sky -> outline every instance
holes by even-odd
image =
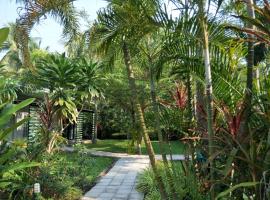
[[[41,47],[44,48],[49,47],[49,51],[53,52],[57,52],[61,53],[64,52],[64,42],[62,38],[62,29],[60,25],[52,18],[48,17],[47,19],[41,21],[40,24],[34,26],[33,30],[32,30],[30,36],[36,38],[41,39]],[[7,24],[11,22],[15,22],[18,17],[18,8],[21,4],[16,4],[16,0],[0,0],[0,28],[7,26]],[[108,4],[102,0],[76,0],[74,3],[75,7],[80,10],[85,10],[89,16],[89,20],[93,22],[96,17],[96,12],[101,8],[106,6]],[[81,21],[81,29],[84,30],[85,28],[85,22]]]

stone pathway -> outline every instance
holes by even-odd
[[[127,157],[125,158],[120,158],[109,172],[99,180],[99,181],[90,191],[86,193],[82,200],[143,200],[144,196],[140,193],[136,191],[136,180],[138,173],[143,172],[141,171],[149,166],[149,158],[139,158]]]
[[[115,153],[109,152],[97,151],[93,151],[89,150],[91,151],[86,151],[92,155],[97,156],[107,157],[124,158],[134,158],[147,159],[150,157],[147,155],[132,155],[125,153]],[[173,154],[172,156],[172,160],[183,160],[188,159],[184,156],[186,155],[178,154]],[[157,160],[162,160],[162,156],[160,155],[155,155],[155,156]],[[171,160],[170,155],[167,155],[167,159],[170,160]]]
[[[145,195],[136,191],[136,187],[137,175],[149,166],[149,159],[148,155],[130,155],[126,153],[116,153],[99,151],[89,150],[85,152],[95,156],[112,157],[119,158],[119,159],[106,175],[101,178],[94,187],[81,198],[81,200],[143,200]],[[172,155],[172,160],[183,160],[188,159],[183,155]],[[63,147],[62,150],[71,152],[75,149],[71,147]],[[162,160],[161,155],[156,155],[156,160]],[[166,159],[171,160],[170,156],[168,154]]]
[[[108,152],[92,150],[86,150],[86,153],[88,153],[95,156],[109,157],[120,158],[134,158],[147,159],[149,158],[148,155],[132,155],[125,153],[118,153]],[[173,154],[172,156],[172,160],[183,160],[188,159],[185,155],[181,154]],[[62,148],[63,151],[72,152],[74,151],[74,148],[72,147],[68,147],[66,146]],[[157,154],[155,156],[157,160],[162,160],[162,156]],[[171,160],[170,155],[167,155],[167,159],[170,160]]]

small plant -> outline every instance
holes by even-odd
[[[173,183],[176,187],[177,196],[182,200],[206,200],[208,199],[207,195],[203,195],[202,186],[198,180],[197,177],[192,170],[188,167],[183,168],[183,163],[177,162],[173,162],[175,163],[171,163],[171,169],[174,176],[173,180],[169,180],[166,176],[164,166],[160,164],[158,168],[159,174],[161,174],[163,180],[165,184],[166,190],[168,193],[171,200],[173,195],[173,194],[169,193],[169,181],[173,181]],[[160,193],[158,192],[158,188],[151,169],[146,169],[139,177],[139,181],[137,185],[137,190],[145,194],[145,199],[150,200],[161,200]]]

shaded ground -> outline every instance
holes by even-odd
[[[125,153],[129,152],[128,149],[129,149],[128,140],[98,140],[97,144],[85,144],[85,146],[89,149],[98,151],[102,151],[118,153]],[[171,144],[172,154],[182,154],[184,153],[185,145],[178,141],[172,141],[170,142]],[[152,141],[152,143],[154,150],[156,154],[160,154],[159,146],[158,141]],[[145,154],[146,154],[146,149],[144,143],[142,143],[142,153]],[[169,150],[169,144],[166,144],[165,148],[167,155],[170,151]]]

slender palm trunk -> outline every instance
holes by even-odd
[[[130,98],[131,106],[130,114],[132,126],[133,129],[135,126],[136,120],[135,117],[136,119],[134,107],[134,103],[132,98]],[[130,130],[127,135],[127,138],[128,140],[131,139],[131,135]]]
[[[18,47],[20,49],[22,58],[23,66],[29,69],[30,69],[30,71],[34,72],[34,66],[32,64],[30,56],[29,47],[29,37],[27,31],[23,28],[19,27],[19,25],[18,24],[16,31],[15,40],[16,44]]]
[[[256,84],[258,92],[260,92],[260,71],[258,67],[256,69]]]
[[[136,125],[136,118],[135,107],[135,103],[133,98],[131,94],[130,96],[131,110],[131,118],[132,126],[130,131],[134,132],[131,134],[129,133],[128,135],[129,139],[131,138],[130,135],[133,135],[136,130],[137,126]],[[140,136],[138,138],[137,137],[135,142],[133,137],[132,140],[132,147],[135,146],[134,142],[135,144],[136,142],[136,152],[139,156],[140,155],[142,154],[141,147],[141,142],[142,140]]]
[[[156,162],[154,151],[148,134],[147,131],[141,106],[138,100],[137,93],[137,91],[135,81],[133,70],[131,63],[130,55],[129,50],[126,43],[124,43],[123,46],[124,59],[127,70],[129,83],[130,90],[135,104],[135,107],[140,125],[142,130],[143,137],[146,147],[149,157],[150,161],[159,189],[162,199],[167,200],[168,198],[165,188],[162,178],[158,172]]]
[[[194,114],[193,112],[192,105],[192,99],[191,82],[191,75],[189,70],[187,73],[187,83],[186,81],[188,96],[187,102],[188,104],[188,128],[192,127],[191,126],[192,118]],[[184,11],[185,17],[185,21],[188,21],[188,0],[185,0],[185,13]]]
[[[92,144],[96,144],[97,142],[97,104],[95,101],[94,110],[93,117],[92,124],[93,122],[92,129]]]
[[[210,56],[209,49],[208,32],[207,21],[205,17],[204,8],[205,3],[204,0],[202,0],[200,6],[199,4],[200,12],[200,20],[202,33],[203,45],[204,64],[205,68],[205,76],[206,94],[206,98],[207,118],[207,125],[209,152],[209,156],[210,160],[209,159],[210,167],[210,181],[212,185],[210,191],[211,200],[215,198],[214,187],[213,189],[214,173],[214,162],[212,158],[210,158],[213,154],[214,153],[214,149],[213,134],[214,136],[213,127],[213,109],[212,88],[212,80],[211,73]]]
[[[247,69],[246,88],[243,106],[244,111],[243,114],[243,120],[241,124],[240,129],[239,137],[244,138],[246,134],[247,136],[248,131],[248,127],[249,119],[251,112],[252,104],[252,100],[253,80],[253,76],[254,56],[254,44],[253,39],[254,41],[254,37],[252,34],[248,34],[248,41],[249,39],[248,46],[247,65]],[[253,0],[248,0],[246,1],[247,5],[247,12],[249,17],[255,19],[255,13],[253,5]],[[254,29],[254,27],[251,23],[246,26],[251,29]]]
[[[188,129],[192,127],[191,126],[193,116],[192,101],[192,95],[191,80],[191,76],[189,71],[187,74],[187,83],[186,81],[187,87],[187,91],[188,97],[187,101],[188,107],[187,106],[188,112]]]
[[[153,71],[152,70],[150,66],[150,78],[151,96],[153,105],[155,120],[155,127],[157,131],[158,135],[159,145],[160,151],[162,155],[162,158],[165,169],[166,175],[169,180],[169,186],[173,196],[173,199],[177,200],[178,199],[174,184],[173,183],[173,179],[168,162],[166,153],[164,148],[165,144],[163,138],[161,130],[160,123],[159,108],[158,103],[156,97],[156,89]]]
[[[203,111],[205,110],[205,104],[204,97],[205,95],[203,91],[204,91],[204,87],[202,83],[198,81],[197,80],[195,84],[196,86],[195,106],[195,110],[196,124],[197,122],[196,126],[199,132],[199,133],[203,133],[206,129],[207,131],[207,122],[204,115]]]

